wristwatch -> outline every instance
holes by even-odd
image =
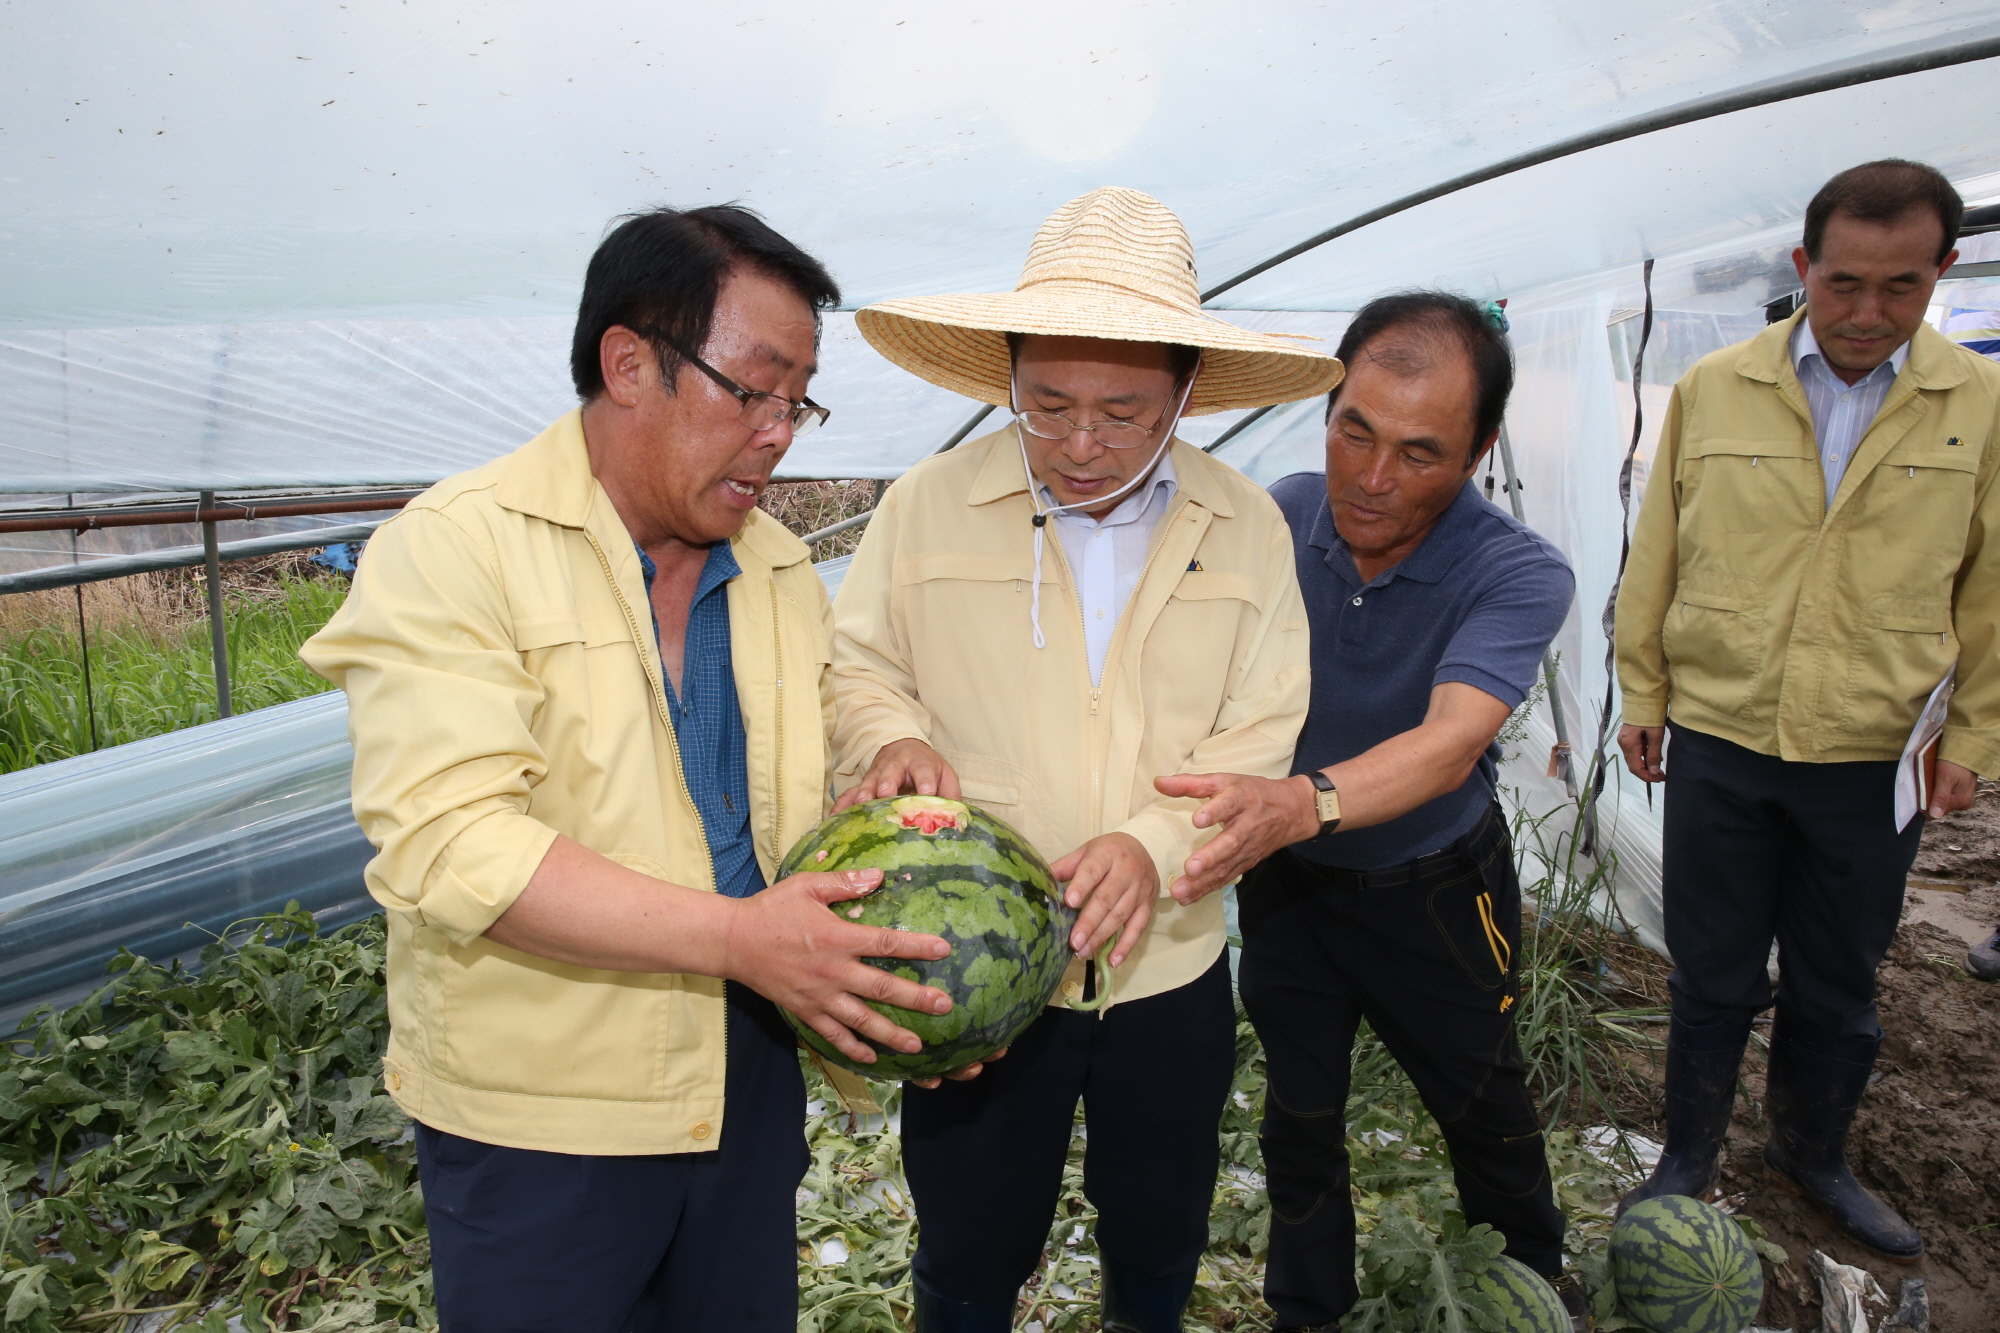
[[[1319,835],[1335,831],[1341,822],[1341,808],[1339,794],[1335,785],[1322,771],[1313,771],[1305,774],[1315,789],[1315,804],[1320,823]]]

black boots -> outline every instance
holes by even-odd
[[[1781,1008],[1774,1023],[1768,1080],[1768,1106],[1774,1131],[1763,1152],[1772,1182],[1810,1199],[1835,1220],[1851,1238],[1896,1262],[1914,1262],[1924,1254],[1923,1238],[1889,1206],[1855,1180],[1845,1158],[1845,1140],[1874,1065],[1881,1037],[1839,1036],[1788,1017]]]
[[[1011,1333],[1016,1303],[1014,1299],[986,1302],[958,1301],[933,1293],[920,1279],[913,1279],[915,1326],[917,1333]]]
[[[1161,1276],[1144,1276],[1108,1258],[1101,1261],[1103,1328],[1106,1333],[1179,1333],[1182,1327],[1182,1316],[1197,1277],[1198,1266]]]
[[[1622,1198],[1619,1212],[1643,1200],[1662,1195],[1682,1195],[1700,1199],[1717,1185],[1720,1172],[1720,1152],[1730,1120],[1739,1066],[1752,1024],[1748,1021],[1693,1027],[1674,1017],[1670,1026],[1665,1083],[1665,1146],[1650,1178]]]
[[[2000,981],[2000,929],[1980,944],[1972,947],[1968,952],[1966,965],[1968,973],[1977,979],[1991,982]]]

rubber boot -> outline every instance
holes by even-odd
[[[1990,982],[2000,981],[2000,929],[1980,944],[1969,949],[1966,966],[1969,974],[1977,979]]]
[[[1197,1277],[1198,1265],[1160,1276],[1142,1276],[1126,1265],[1104,1258],[1101,1270],[1103,1325],[1104,1333],[1181,1333],[1183,1314]]]
[[[1718,1184],[1720,1153],[1731,1117],[1739,1067],[1751,1027],[1751,1020],[1701,1026],[1689,1025],[1674,1017],[1670,1025],[1665,1082],[1665,1145],[1651,1177],[1621,1199],[1618,1213],[1646,1199],[1664,1195],[1680,1195],[1700,1199]]]
[[[1815,1203],[1841,1226],[1848,1236],[1886,1258],[1911,1264],[1923,1256],[1925,1244],[1917,1231],[1854,1177],[1845,1158],[1845,1140],[1875,1063],[1881,1036],[1839,1036],[1780,1013],[1774,1024],[1768,1077],[1768,1106],[1774,1130],[1764,1149],[1764,1160],[1772,1182]]]
[[[982,1302],[953,1300],[933,1292],[919,1279],[913,1279],[915,1326],[916,1333],[1011,1333],[1016,1303],[1013,1299]]]

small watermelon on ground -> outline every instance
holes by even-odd
[[[1614,1225],[1609,1244],[1612,1273],[1620,1302],[1628,1316],[1653,1333],[1743,1333],[1762,1302],[1764,1283],[1759,1259],[1736,1221],[1708,1204],[1680,1195],[1661,1195],[1628,1208]]]
[[[1493,1257],[1489,1267],[1473,1280],[1474,1290],[1493,1305],[1502,1318],[1493,1333],[1571,1333],[1571,1320],[1559,1296],[1547,1281],[1524,1264],[1505,1255]]]
[[[838,914],[857,923],[942,936],[953,950],[941,961],[868,959],[899,976],[944,990],[955,1001],[951,1012],[937,1016],[875,1003],[871,1006],[921,1038],[924,1050],[912,1055],[877,1046],[878,1060],[870,1065],[851,1060],[787,1011],[786,1018],[812,1050],[843,1067],[873,1079],[929,1078],[986,1058],[1011,1043],[1051,1000],[1071,957],[1066,940],[1078,914],[1064,904],[1047,863],[1013,828],[974,805],[939,797],[905,796],[868,802],[828,819],[790,850],[779,875],[875,868],[885,872],[881,889],[863,898],[832,905]]]

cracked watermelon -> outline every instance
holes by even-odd
[[[1499,1333],[1571,1333],[1572,1323],[1561,1299],[1548,1281],[1522,1263],[1506,1255],[1499,1255],[1492,1258],[1490,1267],[1474,1279],[1473,1289],[1486,1299],[1499,1315],[1501,1322],[1494,1326]]]
[[[793,1015],[784,1015],[807,1045],[831,1062],[874,1079],[931,1078],[984,1059],[1011,1043],[1049,1003],[1071,958],[1066,939],[1078,913],[1064,905],[1047,863],[1014,829],[976,806],[939,797],[905,796],[871,801],[830,818],[790,850],[779,875],[877,868],[885,872],[882,887],[864,898],[833,904],[831,910],[860,924],[938,935],[953,948],[942,960],[868,959],[872,964],[949,994],[955,1003],[949,1014],[932,1015],[870,1002],[880,1012],[919,1037],[925,1046],[915,1055],[880,1047],[875,1064],[853,1062]]]
[[[1627,1208],[1614,1225],[1609,1246],[1612,1271],[1619,1300],[1628,1316],[1653,1333],[1741,1333],[1758,1311],[1765,1286],[1758,1258],[1735,1220],[1703,1202],[1680,1195],[1661,1195]]]

